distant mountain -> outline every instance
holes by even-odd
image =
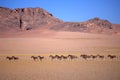
[[[61,31],[72,31],[75,32],[73,31],[82,32],[87,32],[98,33],[102,33],[107,32],[108,33],[112,32],[113,27],[111,23],[110,22],[106,20],[102,20],[98,18],[95,18],[91,19],[85,22],[66,22],[56,25],[50,29],[56,30],[59,31],[63,30]]]
[[[23,30],[21,31],[33,29],[45,26],[59,24],[57,23],[62,23],[63,21],[56,18],[50,13],[49,13],[41,8],[20,8],[12,10],[8,8],[0,7],[0,31],[4,31],[15,30]]]
[[[65,31],[82,32],[99,33],[119,33],[120,31],[120,25],[117,25],[113,24],[106,20],[103,20],[99,18],[94,18],[84,22],[65,22],[57,18],[56,18],[50,13],[41,8],[20,8],[14,9],[12,10],[8,8],[0,7],[0,32],[15,31],[19,31],[23,32],[27,30],[31,30],[31,31],[36,29],[39,30],[46,29],[58,31]]]

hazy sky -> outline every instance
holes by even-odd
[[[96,17],[100,17],[102,19],[106,19],[113,23],[120,23],[120,0],[0,0],[0,6],[5,7],[7,7],[12,9],[16,8],[33,7],[33,8],[35,7],[39,7],[43,8],[54,15],[56,17],[65,21],[85,21],[92,18]]]

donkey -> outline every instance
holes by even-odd
[[[81,54],[80,57],[81,57],[86,60],[88,59],[86,58],[91,58],[91,56],[83,54]]]
[[[55,55],[56,59],[61,60],[62,60],[62,57],[58,55]]]
[[[112,59],[116,58],[116,56],[114,55],[108,55],[109,58]]]
[[[105,57],[102,55],[96,55],[101,59],[103,59]]]
[[[72,55],[68,55],[68,58],[72,60],[78,58],[77,56]]]
[[[95,55],[90,55],[92,59],[94,59],[98,57]]]
[[[13,60],[13,57],[11,57],[7,56],[6,59],[11,60]]]
[[[55,59],[56,59],[56,57],[52,55],[49,55],[49,56],[52,60]]]
[[[37,58],[39,57],[32,56],[31,57],[34,61],[39,59]]]
[[[12,56],[14,60],[18,60],[20,58],[13,56]]]
[[[40,60],[41,62],[44,58],[44,56],[38,56],[38,57]]]
[[[67,56],[61,55],[62,59],[67,59],[69,57]]]
[[[13,60],[18,60],[20,58],[13,56],[11,57],[7,56],[6,59]]]

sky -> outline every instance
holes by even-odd
[[[31,7],[33,8],[38,7],[42,8],[51,13],[56,17],[64,21],[66,21],[81,22],[86,21],[92,18],[99,17],[99,18],[109,20],[110,22],[120,24],[120,0],[0,0],[0,6],[3,7],[7,7],[12,9],[17,8],[26,8]]]

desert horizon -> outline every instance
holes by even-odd
[[[0,79],[3,80],[81,80],[110,80],[119,80],[120,78],[119,73],[120,75],[120,68],[119,70],[120,64],[120,45],[119,40],[120,42],[120,36],[115,34],[112,35],[108,34],[97,34],[91,33],[71,32],[62,31],[58,32],[57,32],[48,31],[44,32],[40,35],[33,36],[33,35],[28,34],[16,36],[17,35],[12,35],[12,37],[6,36],[0,38]],[[67,56],[70,55],[75,56],[75,58],[71,58]],[[60,56],[55,58],[53,58],[49,56],[57,56],[55,55]],[[39,56],[43,57],[45,58],[39,60]],[[81,55],[85,55],[87,57],[81,57]],[[66,58],[59,58],[59,57],[63,56]],[[12,59],[12,56],[17,57]],[[108,57],[109,55],[114,57]],[[32,57],[32,56],[36,58],[32,58]],[[102,56],[101,58],[98,56]]]
[[[84,10],[85,4],[84,7],[80,7],[81,1],[73,5],[73,1],[71,6],[64,5],[65,8],[61,8],[62,10],[57,12],[55,11],[60,10],[60,6],[59,8],[56,7],[63,5],[63,1],[61,5],[57,4],[57,6],[53,8],[54,7],[45,7],[50,9],[48,11],[44,9],[39,7],[27,7],[27,2],[20,0],[24,3],[18,7],[15,7],[16,5],[13,7],[6,6],[4,7],[0,6],[0,80],[120,80],[120,30],[119,17],[115,16],[111,15],[112,13],[115,15],[116,5],[118,2],[115,3],[115,10],[108,11],[114,8],[113,5],[107,9],[105,7],[109,2],[102,1],[102,7],[98,5],[94,6],[96,3],[89,1],[93,5],[95,9],[94,10],[90,5],[91,9]],[[8,1],[9,4],[13,3],[14,1]],[[55,13],[51,14],[51,9]],[[59,14],[59,18],[54,17]],[[79,3],[80,6],[74,7]],[[72,7],[76,9],[67,9]],[[7,4],[7,0],[5,0],[6,2],[2,1]],[[20,1],[15,1],[16,4]],[[106,3],[103,6],[103,2]],[[99,6],[99,9],[95,6]],[[68,2],[71,4],[71,1]],[[32,2],[36,6],[36,4]],[[53,4],[50,6],[54,6]],[[117,22],[116,24],[113,22]],[[99,0],[97,3],[98,4]]]

